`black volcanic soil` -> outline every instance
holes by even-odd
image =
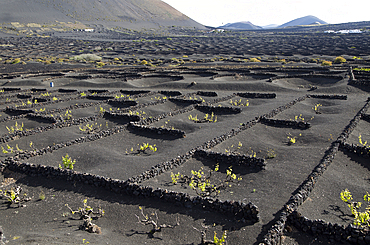
[[[335,41],[329,36],[313,34],[305,39],[300,34],[267,36],[258,39],[191,37],[179,37],[151,39],[110,36],[113,42],[102,42],[93,34],[84,40],[61,38],[1,38],[0,49],[0,131],[2,170],[0,177],[0,190],[11,190],[19,186],[33,199],[22,207],[8,205],[5,198],[0,199],[0,225],[9,244],[80,244],[87,241],[91,244],[201,244],[201,230],[206,230],[207,239],[212,239],[216,231],[218,237],[227,229],[227,244],[262,244],[288,202],[326,155],[327,151],[366,104],[369,96],[368,74],[355,71],[356,83],[350,80],[349,67],[368,67],[368,47],[360,39],[369,37],[352,35],[338,37]],[[261,169],[229,162],[219,162],[220,168],[212,181],[224,179],[228,166],[242,179],[221,191],[217,197],[211,197],[210,202],[224,201],[251,202],[259,208],[259,222],[254,222],[204,207],[135,192],[127,192],[115,187],[102,187],[93,181],[70,181],[63,177],[44,176],[39,168],[29,172],[8,165],[9,160],[57,168],[66,154],[76,161],[73,171],[112,179],[141,186],[198,196],[188,185],[172,184],[170,172],[190,175],[191,171],[202,169],[206,172],[216,167],[217,161],[192,155],[198,149],[206,146],[208,151],[223,153],[230,152],[265,159],[266,167]],[[335,224],[350,225],[352,221],[348,207],[340,200],[340,192],[347,187],[358,200],[369,188],[369,159],[339,150],[334,156],[332,163],[319,179],[310,195],[296,210],[310,220],[321,219]],[[282,244],[337,244],[330,236],[303,231],[287,223],[285,231],[281,236]],[[94,210],[101,206],[106,214],[93,222],[102,228],[100,235],[78,229],[83,221],[70,213],[65,203],[74,209],[82,207],[84,198]],[[362,118],[347,138],[346,143],[359,145],[358,135],[362,135],[362,141],[370,141],[369,122]],[[178,226],[150,234],[151,226],[138,223],[140,208],[160,224],[172,225],[179,221]],[[297,121],[310,122],[310,128],[274,125],[263,122],[262,117],[288,122]],[[87,61],[76,62],[68,59],[76,54],[93,53],[101,57],[104,65]],[[199,105],[215,109],[216,122],[196,123],[188,118],[196,116],[201,119],[212,113],[204,111]],[[321,67],[321,60],[333,60],[338,54],[348,58],[347,63]],[[190,156],[178,166],[164,167],[153,175],[158,167],[182,156]],[[137,148],[144,143],[155,144],[158,151],[138,154]],[[155,132],[134,130],[128,121],[137,119],[137,124],[156,128]],[[182,130],[186,137],[165,134],[161,129]],[[23,132],[10,132],[16,123],[23,126]],[[224,135],[232,135],[215,145],[209,143]],[[90,133],[82,130],[87,124],[98,129]],[[347,96],[345,100],[329,98],[335,95]],[[290,145],[288,137],[295,137],[296,142]],[[257,56],[261,63],[249,60]],[[320,103],[318,114],[313,108]],[[300,49],[293,48],[299,40]],[[320,99],[314,95],[327,95]],[[352,57],[361,56],[361,61]],[[216,112],[219,107],[225,112]],[[277,114],[269,115],[280,108]],[[268,157],[273,150],[273,157]]]

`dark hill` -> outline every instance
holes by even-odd
[[[262,29],[262,27],[257,26],[248,21],[242,21],[244,22],[229,23],[223,26],[218,27],[218,28],[227,29],[232,29],[247,30],[258,29]]]
[[[4,23],[17,22],[26,24],[29,23],[51,23],[56,21],[63,22],[80,22],[86,24],[92,24],[92,23],[109,27],[119,26],[132,29],[151,28],[157,28],[160,26],[173,26],[171,25],[203,28],[205,27],[160,0],[26,0],[6,0],[1,4],[0,13],[0,22]]]
[[[308,16],[307,16],[295,19],[291,21],[279,26],[278,28],[282,28],[294,26],[304,25],[321,24],[329,24],[324,21],[314,16],[310,15]]]

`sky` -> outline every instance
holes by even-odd
[[[333,24],[349,22],[370,21],[370,13],[369,15],[370,4],[370,0],[337,0],[333,1],[325,0],[162,0],[194,20],[204,25],[216,27],[229,23],[244,21],[249,21],[254,24],[260,26],[265,26],[271,24],[276,24],[280,25],[297,18],[303,17],[308,15],[312,15],[328,23]]]

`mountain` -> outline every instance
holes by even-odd
[[[261,29],[263,28],[258,26],[257,26],[248,21],[242,21],[244,22],[229,23],[223,26],[218,27],[218,28],[222,29],[226,29],[243,30]]]
[[[20,22],[20,24],[35,23],[39,24],[56,22],[79,22],[85,24],[93,24],[102,25],[106,27],[112,27],[119,26],[132,29],[151,28],[157,28],[160,26],[184,26],[189,27],[204,28],[204,26],[196,22],[167,4],[159,0],[26,0],[3,0],[0,9],[0,23]]]
[[[310,15],[308,16],[307,16],[295,19],[291,21],[277,27],[278,28],[282,28],[294,26],[305,25],[312,25],[329,24],[324,21],[314,16]]]

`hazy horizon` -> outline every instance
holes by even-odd
[[[364,7],[363,1],[357,0],[352,1],[338,0],[333,5],[333,2],[318,0],[307,1],[301,0],[230,0],[226,1],[218,0],[190,0],[186,1],[170,0],[162,0],[194,20],[204,25],[216,27],[235,22],[249,21],[255,25],[262,26],[273,24],[281,25],[294,19],[310,15],[312,15],[330,24],[334,24],[350,22],[369,21],[368,8]]]

